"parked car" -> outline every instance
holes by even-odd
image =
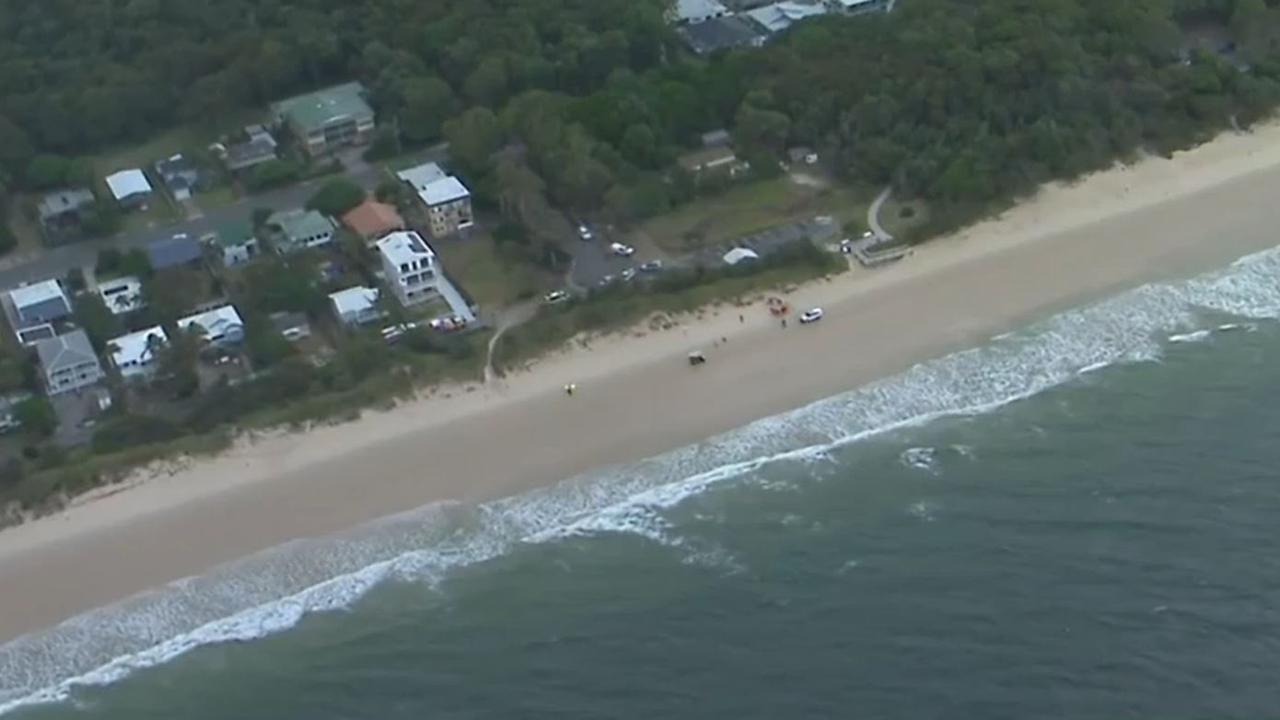
[[[597,284],[598,287],[603,288],[610,286],[616,280],[615,276],[611,274],[607,274],[600,279]]]
[[[407,332],[419,326],[416,322],[409,322],[389,326],[382,328],[380,332],[383,339],[389,344],[393,344],[399,341],[402,336]]]
[[[660,272],[664,267],[661,260],[652,260],[644,263],[639,266],[640,272],[653,273]]]
[[[626,268],[621,272],[620,276],[623,281],[630,281],[634,279],[637,274],[637,270],[634,268]]]
[[[542,297],[545,304],[554,304],[566,301],[570,297],[568,292],[564,290],[555,290],[548,293]]]
[[[434,330],[441,332],[451,332],[458,331],[466,327],[466,320],[458,316],[450,316],[448,317],[442,317],[434,319],[430,322],[430,327]]]
[[[816,322],[822,319],[824,315],[823,309],[819,307],[815,307],[805,311],[805,312],[800,315],[799,320],[802,324],[807,324]]]
[[[579,224],[577,227],[577,233],[580,240],[585,241],[589,241],[593,239],[593,232],[584,224]]]
[[[610,245],[610,250],[616,255],[623,257],[629,257],[635,253],[635,248],[625,244],[615,242]]]

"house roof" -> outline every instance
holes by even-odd
[[[404,221],[393,206],[382,203],[370,198],[351,210],[342,217],[343,224],[364,237],[377,237],[396,230],[402,229],[405,225]]]
[[[364,99],[365,89],[359,82],[352,82],[289,98],[274,104],[273,109],[275,115],[286,118],[308,132],[321,129],[328,124],[343,118],[371,117],[374,112]]]
[[[701,168],[718,165],[735,160],[737,156],[731,147],[712,147],[690,152],[680,156],[676,162],[687,170],[695,171]]]
[[[365,311],[375,306],[380,296],[378,289],[361,286],[356,286],[332,293],[328,297],[339,315],[345,315],[351,313],[357,314]]]
[[[784,0],[773,4],[747,11],[746,14],[771,33],[784,31],[797,21],[825,14],[828,10],[824,5],[803,3],[792,0]]]
[[[748,248],[736,247],[726,253],[723,257],[724,262],[730,265],[736,265],[741,262],[749,260],[758,260],[760,256],[758,253]]]
[[[274,213],[268,219],[267,224],[276,226],[290,240],[299,240],[330,232],[334,229],[332,221],[318,211],[299,209]]]
[[[113,314],[122,314],[141,308],[145,303],[142,297],[142,288],[141,281],[132,275],[103,281],[98,284],[98,291],[104,303]]]
[[[424,260],[429,263],[434,263],[435,253],[416,230],[391,233],[377,242],[377,247],[381,255],[394,265],[398,265]]]
[[[50,279],[16,288],[10,291],[10,297],[16,309],[20,310],[24,308],[33,306],[56,298],[60,299],[69,306],[68,299],[57,279]]]
[[[185,175],[195,175],[199,171],[193,162],[181,154],[176,154],[165,159],[155,162],[156,171],[160,173],[166,182],[171,182],[173,178]]]
[[[766,34],[759,26],[747,19],[739,16],[726,16],[680,27],[677,31],[695,53],[703,55],[724,49],[760,43]]]
[[[429,183],[418,195],[426,205],[431,206],[454,201],[469,197],[469,191],[456,177],[448,176]]]
[[[117,367],[123,367],[131,363],[144,364],[153,358],[154,337],[161,345],[168,342],[167,335],[161,326],[157,325],[146,329],[108,340],[108,348],[114,348],[111,353],[112,362]]]
[[[247,220],[238,220],[225,223],[217,228],[215,235],[215,241],[221,248],[230,248],[248,244],[256,240],[252,223]]]
[[[261,135],[253,136],[246,142],[234,143],[226,147],[226,162],[234,168],[241,168],[275,158],[277,143],[270,135],[265,133]]]
[[[234,306],[230,305],[225,305],[207,311],[189,316],[178,320],[177,325],[180,330],[187,331],[196,326],[203,329],[206,335],[210,337],[219,337],[225,334],[228,329],[238,327],[242,328],[244,323]]]
[[[43,196],[38,205],[38,212],[41,219],[46,219],[77,210],[94,202],[95,197],[90,189],[80,188],[56,190]]]
[[[725,14],[729,10],[717,0],[675,0],[674,16],[677,21],[699,20]]]
[[[410,185],[418,192],[424,191],[428,185],[435,181],[446,177],[446,173],[442,170],[438,164],[432,162],[406,169],[397,173],[397,177]]]
[[[135,168],[120,171],[107,176],[105,180],[110,191],[116,200],[123,200],[133,195],[153,192],[152,188],[142,171]]]
[[[73,367],[89,362],[97,363],[97,357],[87,336],[83,330],[76,329],[66,334],[39,341],[35,346],[41,366],[50,374],[64,368]]]
[[[165,269],[183,265],[197,261],[202,257],[202,251],[199,243],[189,237],[181,235],[155,241],[148,245],[146,251],[151,266],[155,269]]]

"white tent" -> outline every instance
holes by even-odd
[[[732,266],[748,260],[759,260],[759,254],[748,248],[737,247],[725,254],[723,258],[725,263]]]

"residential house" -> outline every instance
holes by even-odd
[[[85,332],[77,329],[69,333],[37,342],[35,346],[44,383],[48,394],[52,396],[83,389],[99,382],[103,376],[101,365]]]
[[[14,288],[9,293],[9,298],[13,308],[15,329],[20,329],[43,325],[68,317],[73,313],[71,303],[58,280],[50,279]]]
[[[749,164],[738,159],[733,149],[728,147],[712,147],[686,153],[677,159],[677,164],[686,171],[696,176],[701,176],[711,172],[724,173],[731,177],[735,177],[749,169]]]
[[[251,223],[247,221],[238,221],[225,224],[217,230],[212,238],[225,267],[230,267],[246,263],[259,254],[260,246]]]
[[[737,14],[679,27],[677,31],[688,47],[696,54],[705,56],[718,51],[739,47],[762,47],[768,34],[752,21]]]
[[[354,327],[375,322],[382,318],[385,314],[379,306],[380,293],[377,289],[360,286],[356,286],[329,294],[329,299],[336,318],[345,325]]]
[[[177,328],[183,332],[198,332],[205,345],[226,349],[239,345],[244,339],[244,323],[235,307],[231,305],[224,305],[204,312],[185,317],[177,321]]]
[[[236,173],[270,161],[277,158],[277,141],[263,125],[249,125],[244,128],[245,140],[225,145],[218,143],[211,148],[218,154],[229,171]]]
[[[269,316],[272,325],[279,334],[290,342],[295,342],[311,335],[310,323],[306,314],[297,312],[277,312]]]
[[[203,258],[203,252],[200,244],[185,234],[180,234],[165,239],[154,241],[147,246],[146,253],[151,267],[155,270],[162,270],[191,265],[197,265],[201,263]]]
[[[146,378],[154,373],[161,350],[169,341],[164,329],[158,325],[109,340],[107,346],[112,364],[124,379]]]
[[[415,193],[421,193],[433,182],[445,178],[448,174],[442,170],[438,164],[433,162],[429,162],[396,173],[398,178],[413,188]]]
[[[132,276],[126,276],[102,281],[98,283],[98,292],[107,308],[115,315],[122,315],[142,309],[146,304],[143,294],[142,284],[139,278]]]
[[[83,188],[73,188],[54,191],[43,196],[37,206],[39,221],[46,233],[53,234],[73,233],[79,230],[82,220],[82,211],[95,202],[95,197],[91,190]]]
[[[376,242],[386,282],[402,305],[409,306],[423,301],[436,293],[437,270],[435,253],[416,231],[405,231],[391,234]]]
[[[321,156],[346,146],[364,144],[370,141],[375,128],[374,112],[365,99],[365,88],[359,83],[353,82],[294,97],[275,103],[272,107],[272,114],[280,124],[288,127],[304,151],[311,157]]]
[[[457,178],[447,174],[435,163],[427,163],[397,173],[398,177],[413,188],[426,208],[432,237],[444,237],[474,226],[474,221],[469,190]]]
[[[368,243],[372,242],[392,232],[404,230],[406,225],[394,206],[379,202],[371,197],[346,213],[342,218],[342,223]]]
[[[300,209],[274,213],[267,220],[266,224],[272,233],[271,238],[275,251],[282,255],[290,254],[306,249],[320,247],[332,243],[335,229],[331,220],[317,211]]]
[[[139,169],[125,169],[109,175],[104,179],[112,196],[123,209],[144,209],[152,197],[153,189],[143,172]]]
[[[431,235],[438,238],[449,236],[472,227],[475,223],[469,190],[455,177],[447,176],[429,183],[418,195],[426,207]]]
[[[199,184],[201,179],[199,170],[195,163],[181,154],[176,154],[155,163],[155,171],[176,202],[189,199]]]
[[[727,15],[730,11],[718,0],[676,0],[668,13],[668,20],[675,23],[686,24],[696,24]]]
[[[818,3],[802,2],[798,0],[785,0],[747,11],[745,15],[758,24],[764,30],[771,35],[783,32],[799,21],[823,15],[828,12],[827,6]]]

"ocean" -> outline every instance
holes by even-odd
[[[300,719],[395,718],[1252,718],[1275,715],[1280,643],[1280,249],[1191,280],[1149,285],[1051,318],[865,387],[642,462],[599,470],[548,489],[479,506],[435,505],[396,516],[336,537],[293,543],[0,647],[0,705],[8,720],[68,718]]]

